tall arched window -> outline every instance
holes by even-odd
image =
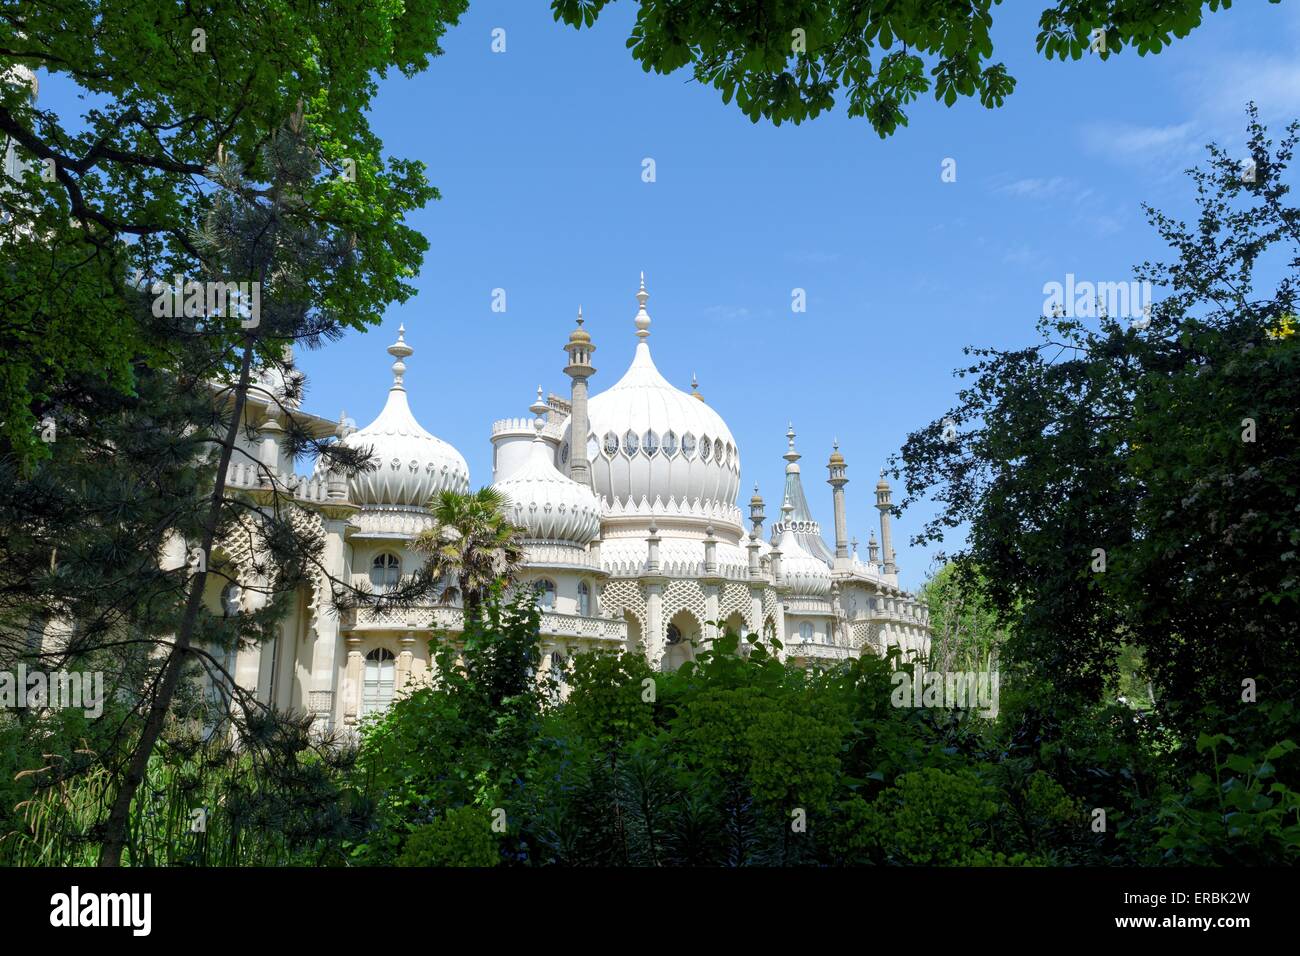
[[[390,552],[385,552],[376,556],[373,561],[371,571],[371,583],[376,591],[390,591],[396,589],[400,583],[401,571],[400,557]]]
[[[539,606],[545,610],[551,610],[555,607],[556,587],[554,583],[548,579],[540,579],[533,584],[537,590]]]
[[[385,648],[376,648],[365,656],[363,692],[361,711],[362,715],[383,711],[391,704],[394,695],[395,683],[395,655]]]
[[[578,587],[578,613],[582,616],[590,616],[591,612],[591,600],[590,587],[586,581],[580,581]]]

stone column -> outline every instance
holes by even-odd
[[[399,639],[401,647],[397,659],[395,669],[395,694],[403,692],[406,688],[412,672],[413,651],[415,640],[414,634],[408,632]]]
[[[646,632],[643,636],[648,661],[653,669],[660,668],[664,656],[666,635],[662,614],[663,578],[645,578],[646,600]]]
[[[343,719],[345,724],[353,725],[357,724],[362,695],[362,675],[363,663],[360,638],[351,634],[346,638],[347,655],[346,675],[343,686]]]
[[[311,632],[315,634],[310,654],[310,675],[307,681],[307,708],[313,719],[313,728],[319,731],[331,730],[344,715],[338,700],[339,661],[342,641],[340,618],[331,603],[330,585],[326,582],[319,584],[312,605]],[[326,538],[321,561],[330,574],[342,580],[350,578],[346,555],[345,531],[349,517],[359,509],[346,502],[346,481],[340,476],[330,475],[327,482],[329,504],[321,510]]]
[[[718,629],[712,622],[717,621],[720,615],[720,592],[724,582],[716,579],[709,579],[702,583],[705,596],[705,622],[702,635],[704,639],[710,641],[720,636]]]

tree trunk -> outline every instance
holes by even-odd
[[[103,868],[120,866],[128,834],[130,808],[136,794],[145,777],[149,760],[162,730],[188,654],[205,587],[208,560],[215,538],[225,493],[227,472],[242,418],[250,377],[253,354],[253,339],[251,331],[246,338],[232,416],[220,454],[214,490],[209,500],[209,511],[204,523],[202,543],[203,564],[192,580],[183,619],[172,650],[167,659],[144,726],[104,826],[98,865]]]

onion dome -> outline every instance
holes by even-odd
[[[647,341],[651,321],[645,307],[648,297],[643,278],[637,296],[640,305],[635,321],[639,340],[631,366],[615,385],[589,399],[587,444],[594,491],[609,503],[639,504],[643,499],[653,504],[657,499],[665,504],[673,500],[693,513],[717,504],[734,510],[740,475],[739,453],[733,436],[723,419],[702,399],[673,387],[655,367]],[[569,419],[564,440],[572,446]]]
[[[404,341],[404,326],[399,328],[398,340],[386,350],[397,359],[393,364],[394,381],[383,409],[373,422],[341,440],[349,448],[370,449],[374,468],[357,474],[350,479],[352,500],[362,505],[425,507],[432,497],[444,491],[469,492],[469,472],[465,460],[453,446],[426,431],[416,420],[409,407],[403,376],[406,369],[404,361],[414,350]]]
[[[592,340],[590,334],[582,327],[584,322],[581,305],[578,310],[577,326],[571,333],[569,337],[569,342],[576,344],[590,344]]]
[[[512,523],[525,530],[525,538],[530,541],[553,542],[585,546],[600,533],[600,502],[590,489],[564,475],[555,467],[553,450],[541,436],[546,422],[539,414],[534,423],[536,433],[527,460],[506,478],[492,486],[506,497],[505,515]]]
[[[777,546],[781,552],[781,569],[785,584],[789,586],[794,596],[824,598],[829,597],[831,586],[831,572],[826,563],[812,555],[801,546],[795,532],[791,529],[793,506],[787,496],[782,508],[783,517],[782,524],[783,530]]]
[[[833,441],[833,450],[829,458],[829,466],[845,466],[845,460],[842,454],[839,450],[837,439]]]

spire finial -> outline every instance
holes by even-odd
[[[577,319],[577,323],[580,328],[582,326],[584,321],[582,307],[580,304],[578,308]]]
[[[636,335],[644,342],[648,336],[651,320],[646,309],[646,303],[649,297],[645,284],[644,272],[642,270],[639,289],[636,295],[639,303],[639,308],[635,320],[637,330]]]
[[[391,389],[404,390],[403,377],[406,367],[404,359],[413,354],[413,348],[404,341],[404,323],[399,328],[397,341],[385,350],[396,359],[391,367],[395,378]]]
[[[791,464],[796,463],[802,456],[795,450],[795,441],[796,433],[791,422],[786,433],[788,448],[787,452],[782,457]]]
[[[535,440],[540,441],[542,432],[546,425],[545,415],[549,411],[549,407],[543,399],[543,389],[539,384],[536,394],[536,399],[533,404],[529,406],[529,410],[534,414],[534,427],[536,431]]]

